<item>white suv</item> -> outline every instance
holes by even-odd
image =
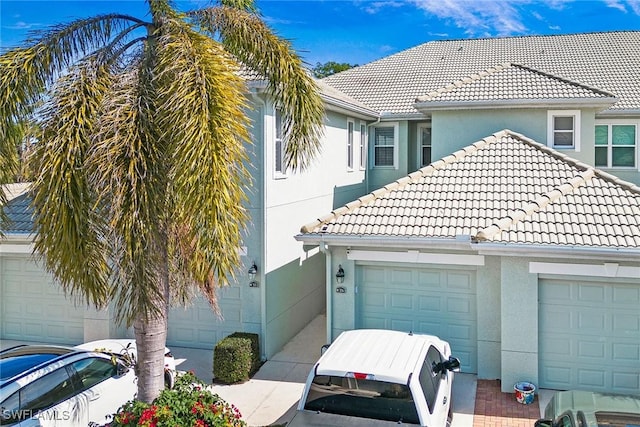
[[[11,348],[0,352],[0,425],[7,425],[25,427],[46,426],[77,426],[102,425],[109,421],[108,417],[122,405],[135,397],[137,390],[137,383],[134,370],[120,357],[103,353],[84,351],[66,347],[50,346],[24,345]]]
[[[394,425],[398,423],[437,427],[449,425],[451,418],[451,396],[453,380],[453,372],[459,370],[460,361],[452,356],[449,344],[435,336],[384,330],[353,330],[342,333],[323,354],[309,374],[296,414],[287,427],[308,426],[357,426]]]

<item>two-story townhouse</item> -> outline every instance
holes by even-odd
[[[325,257],[318,251],[304,251],[295,239],[300,224],[308,220],[311,212],[328,211],[366,193],[365,154],[368,123],[375,121],[377,113],[333,88],[319,83],[326,112],[322,151],[311,167],[299,174],[286,169],[283,159],[282,132],[279,110],[268,97],[261,81],[250,81],[252,109],[248,113],[252,123],[252,144],[248,146],[250,169],[253,179],[248,188],[247,210],[251,213],[241,250],[243,264],[238,271],[236,283],[218,291],[220,318],[203,298],[197,298],[190,307],[172,309],[169,316],[168,345],[212,349],[219,340],[236,331],[259,333],[263,358],[269,358],[312,319],[325,310]],[[51,275],[44,270],[32,247],[33,228],[29,205],[29,194],[25,193],[11,200],[5,210],[13,221],[4,231],[5,235],[0,241],[0,339],[74,344],[98,338],[132,336],[131,332],[117,325],[111,310],[98,311],[84,306],[75,306],[72,298],[66,298]]]
[[[380,113],[380,118],[370,126],[369,193],[305,225],[297,238],[307,246],[317,245],[327,256],[327,329],[329,341],[346,329],[375,327],[434,333],[449,341],[466,371],[488,379],[501,378],[503,391],[511,391],[515,381],[528,380],[546,388],[577,388],[634,394],[640,390],[640,164],[638,134],[640,122],[640,31],[430,42],[323,80]]]

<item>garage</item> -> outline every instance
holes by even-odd
[[[22,340],[63,344],[77,344],[83,341],[84,335],[84,307],[76,307],[67,299],[59,286],[55,285],[51,277],[28,256],[17,256],[15,257],[0,257],[0,282],[2,298],[1,305],[1,338],[9,340]]]
[[[607,282],[587,279],[569,280],[544,278],[539,281],[539,345],[540,387],[557,389],[582,389],[630,394],[637,394],[640,386],[640,283],[631,281],[612,280]]]
[[[356,302],[356,328],[377,328],[426,333],[436,335],[449,342],[454,355],[460,358],[463,372],[477,373],[477,340],[475,272],[461,269],[433,269],[395,266],[358,265],[356,276],[357,291]]]
[[[218,291],[220,307],[224,321],[218,317],[212,310],[208,302],[201,296],[196,297],[192,305],[185,308],[176,308],[170,311],[169,316],[167,342],[168,346],[175,346],[208,349],[212,349],[219,340],[237,331],[242,331],[240,289],[239,287],[228,287]]]

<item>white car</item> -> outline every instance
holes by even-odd
[[[66,347],[38,345],[20,345],[0,352],[0,425],[7,425],[24,427],[75,426],[103,425],[109,421],[108,417],[126,402],[133,399],[137,392],[137,381],[134,371],[118,356]]]
[[[75,347],[75,348],[88,351],[95,351],[104,352],[117,355],[123,355],[128,354],[134,364],[137,359],[137,350],[135,340],[131,339],[104,339],[85,343]],[[164,362],[164,379],[166,388],[172,388],[175,382],[176,374],[176,365],[175,360],[169,348],[165,347]]]
[[[449,344],[435,336],[384,330],[353,330],[342,333],[329,347],[310,372],[295,415],[287,427],[312,426],[387,426],[401,424],[414,424],[423,426],[442,427],[449,425],[451,418],[451,396],[453,380],[453,372],[459,370],[460,361],[452,356]]]

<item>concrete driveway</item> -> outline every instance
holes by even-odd
[[[263,365],[253,378],[246,383],[234,385],[212,384],[211,389],[226,401],[238,407],[249,426],[267,426],[275,424],[284,424],[292,419],[308,374],[320,356],[320,350],[325,341],[325,316],[318,316],[277,354]],[[478,381],[475,375],[459,373],[454,376],[453,401],[453,427],[531,426],[554,392],[543,389],[536,397],[536,403],[529,405],[523,405],[516,402],[513,394],[501,393],[498,381]],[[181,370],[193,370],[197,376],[206,382],[212,381],[212,351],[176,348],[171,348]]]

